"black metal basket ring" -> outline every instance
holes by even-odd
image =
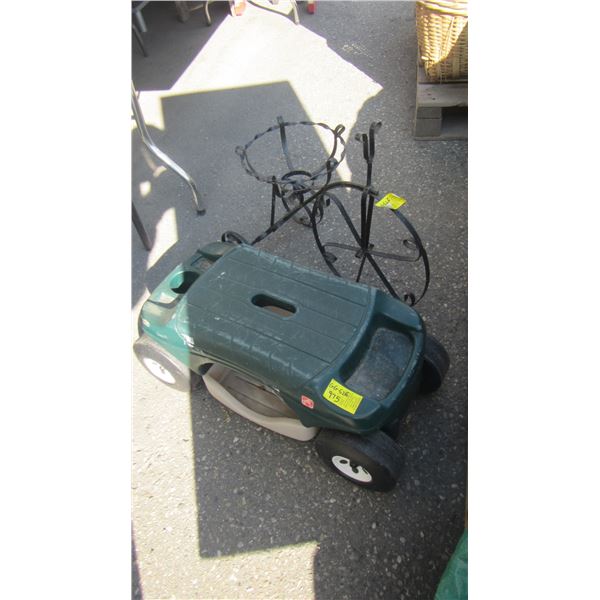
[[[302,172],[303,182],[312,182],[321,176],[331,174],[344,159],[346,152],[346,144],[342,134],[345,130],[344,126],[340,124],[333,129],[324,123],[303,121],[293,122],[285,122],[282,117],[277,117],[277,124],[256,135],[245,146],[237,146],[235,150],[241,160],[242,166],[247,173],[262,182],[271,184],[290,185],[290,174],[296,172],[291,162],[287,148],[286,127],[301,125],[316,127],[320,127],[333,134],[333,148],[327,159],[314,173]],[[290,171],[279,178],[273,175],[265,175],[257,172],[248,157],[248,150],[255,141],[267,134],[279,130],[283,153]],[[336,159],[337,147],[341,148],[340,156]]]

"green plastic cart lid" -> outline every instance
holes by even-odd
[[[221,358],[226,362],[275,382],[287,389],[301,389],[305,383],[335,363],[336,359],[359,337],[372,307],[374,289],[310,270],[247,245],[239,245],[223,256],[194,283],[177,310],[177,328],[193,338],[195,347],[204,354]]]

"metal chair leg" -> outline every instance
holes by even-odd
[[[146,250],[149,251],[151,250],[153,245],[146,231],[140,218],[134,203],[132,202],[132,220],[138,234]]]
[[[298,25],[300,21],[299,20],[299,19],[296,0],[291,0],[292,9],[293,13],[293,18],[296,25]]]
[[[141,49],[144,56],[148,58],[148,53],[145,47],[141,34],[135,25],[136,24],[132,24],[132,29],[135,37]]]
[[[184,23],[188,21],[190,16],[190,9],[187,2],[181,1],[181,2],[177,1],[174,3],[178,19],[180,22]]]
[[[187,183],[191,190],[196,209],[199,214],[204,214],[206,210],[201,200],[195,183],[191,176],[155,145],[147,129],[137,97],[135,89],[132,82],[132,108],[134,115],[143,143],[157,158],[178,175]]]

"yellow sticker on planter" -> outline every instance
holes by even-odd
[[[354,392],[339,382],[332,378],[327,387],[323,393],[323,397],[343,410],[352,414],[355,414],[363,398],[363,396]]]
[[[397,209],[406,203],[406,199],[395,195],[396,194],[389,193],[377,202],[376,201],[375,206],[380,207],[386,207],[395,210]]]

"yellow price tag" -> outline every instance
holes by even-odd
[[[391,193],[389,193],[381,199],[375,203],[375,206],[380,207],[386,207],[395,210],[397,209],[406,203],[406,199],[403,198]]]
[[[323,397],[343,410],[352,414],[355,414],[363,398],[363,396],[354,392],[339,382],[332,378],[327,387],[323,393]]]

